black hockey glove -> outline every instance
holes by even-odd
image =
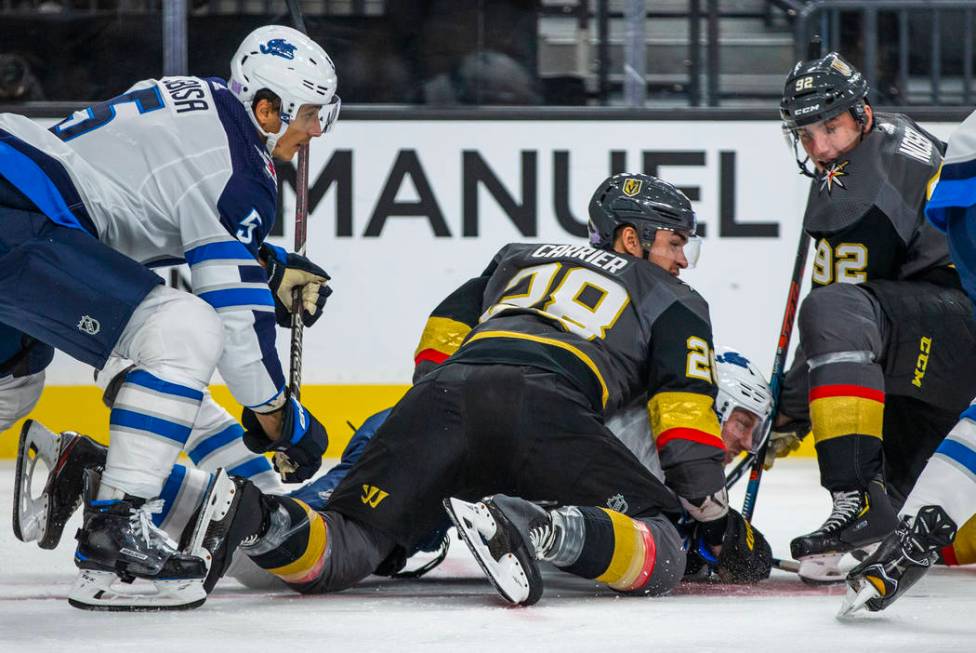
[[[748,523],[737,511],[729,508],[725,532],[722,541],[722,548],[717,560],[717,572],[722,581],[728,583],[754,583],[769,577],[772,564],[772,555],[770,546],[762,534]]]
[[[332,290],[326,283],[332,278],[320,267],[301,255],[287,252],[282,248],[264,242],[260,249],[261,257],[265,264],[271,290],[274,297],[276,322],[280,326],[289,327],[291,322],[292,291],[297,287],[302,288],[302,321],[305,326],[312,326],[318,319]]]
[[[312,414],[293,397],[289,397],[285,404],[280,437],[274,441],[266,434],[254,412],[246,407],[242,415],[242,424],[245,430],[243,440],[248,449],[256,453],[271,451],[280,452],[285,458],[277,454],[274,458],[274,465],[285,483],[298,483],[307,480],[319,470],[328,442],[327,430]]]

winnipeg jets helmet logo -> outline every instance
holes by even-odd
[[[829,196],[832,192],[834,185],[846,190],[846,185],[840,178],[849,175],[845,170],[850,161],[845,161],[841,163],[833,162],[830,167],[818,175],[820,183],[819,192],[827,191]]]
[[[285,39],[272,39],[266,44],[260,45],[260,50],[262,54],[269,54],[290,60],[294,59],[296,46],[287,42]]]
[[[98,320],[88,315],[83,315],[77,325],[77,327],[80,331],[93,336],[99,333],[100,329],[100,324]]]

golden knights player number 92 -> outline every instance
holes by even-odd
[[[867,280],[868,251],[865,245],[861,243],[839,243],[835,248],[825,239],[820,239],[817,243],[812,276],[813,282],[819,285],[829,285],[833,283],[849,283],[858,284]]]

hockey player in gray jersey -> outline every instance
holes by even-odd
[[[241,551],[299,592],[314,593],[345,589],[415,546],[442,522],[445,496],[449,512],[501,594],[512,603],[529,604],[539,600],[542,590],[536,559],[544,559],[573,574],[594,579],[620,591],[659,594],[669,591],[681,578],[686,560],[674,522],[685,508],[696,520],[695,534],[717,555],[718,573],[729,581],[752,582],[769,575],[770,551],[763,537],[726,505],[722,464],[724,449],[713,404],[715,389],[710,325],[705,301],[675,277],[688,263],[685,250],[694,234],[694,216],[689,201],[668,183],[642,175],[618,175],[601,184],[591,202],[591,246],[543,244],[505,246],[483,273],[451,294],[432,314],[420,348],[433,363],[444,354],[440,344],[460,345],[421,378],[394,409],[320,512],[293,498],[265,497],[263,528]],[[639,398],[644,401],[667,482],[656,478],[604,425],[604,415]],[[517,496],[560,505],[549,512]]]
[[[976,391],[976,370],[959,368],[954,361],[976,353],[971,305],[950,262],[945,236],[925,221],[923,212],[930,183],[942,163],[941,143],[904,115],[875,113],[867,101],[868,86],[860,73],[835,52],[818,59],[797,64],[787,79],[781,111],[787,136],[806,153],[797,157],[802,171],[813,177],[803,225],[817,247],[812,268],[813,289],[801,306],[799,317],[800,349],[786,380],[771,449],[783,453],[812,427],[823,486],[832,493],[833,511],[821,527],[792,541],[790,550],[801,563],[800,575],[809,580],[838,581],[844,577],[835,565],[844,552],[879,541],[897,525],[895,510],[903,501],[925,463]]]
[[[304,323],[314,323],[328,294],[326,273],[307,259],[263,243],[274,221],[276,186],[273,158],[292,159],[300,145],[328,131],[339,113],[334,65],[320,46],[291,28],[268,26],[249,34],[232,60],[231,80],[178,77],[142,81],[120,96],[75,113],[48,130],[19,115],[0,114],[0,263],[0,310],[7,325],[99,369],[113,352],[135,363],[119,389],[110,418],[111,448],[99,483],[91,485],[76,560],[81,572],[70,597],[72,604],[86,608],[187,607],[204,601],[204,577],[216,578],[223,563],[208,532],[247,536],[229,522],[250,512],[236,508],[258,491],[220,475],[204,505],[189,554],[180,550],[153,526],[152,511],[178,454],[190,435],[213,372],[218,368],[235,398],[244,406],[245,438],[257,449],[279,449],[299,465],[289,480],[305,480],[318,468],[327,441],[323,426],[289,394],[274,346],[276,316],[287,317],[293,288],[301,288]],[[194,295],[167,288],[146,266],[188,262]],[[110,589],[116,577],[153,579],[159,594],[148,597],[127,595]],[[206,521],[213,512],[225,522],[209,532]]]

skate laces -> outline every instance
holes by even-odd
[[[177,545],[164,531],[156,526],[152,520],[152,515],[161,513],[166,505],[162,498],[146,501],[141,507],[131,509],[129,520],[130,526],[141,534],[145,542],[150,545],[154,545],[154,539],[161,540],[164,545],[171,549],[176,549]]]
[[[833,493],[833,509],[830,515],[824,523],[818,530],[822,532],[829,532],[844,526],[862,507],[861,491],[857,490],[851,491],[841,491]]]
[[[550,519],[546,519],[529,528],[529,540],[535,551],[535,557],[538,559],[545,559],[545,555],[551,550],[555,542],[556,535],[556,531]]]

